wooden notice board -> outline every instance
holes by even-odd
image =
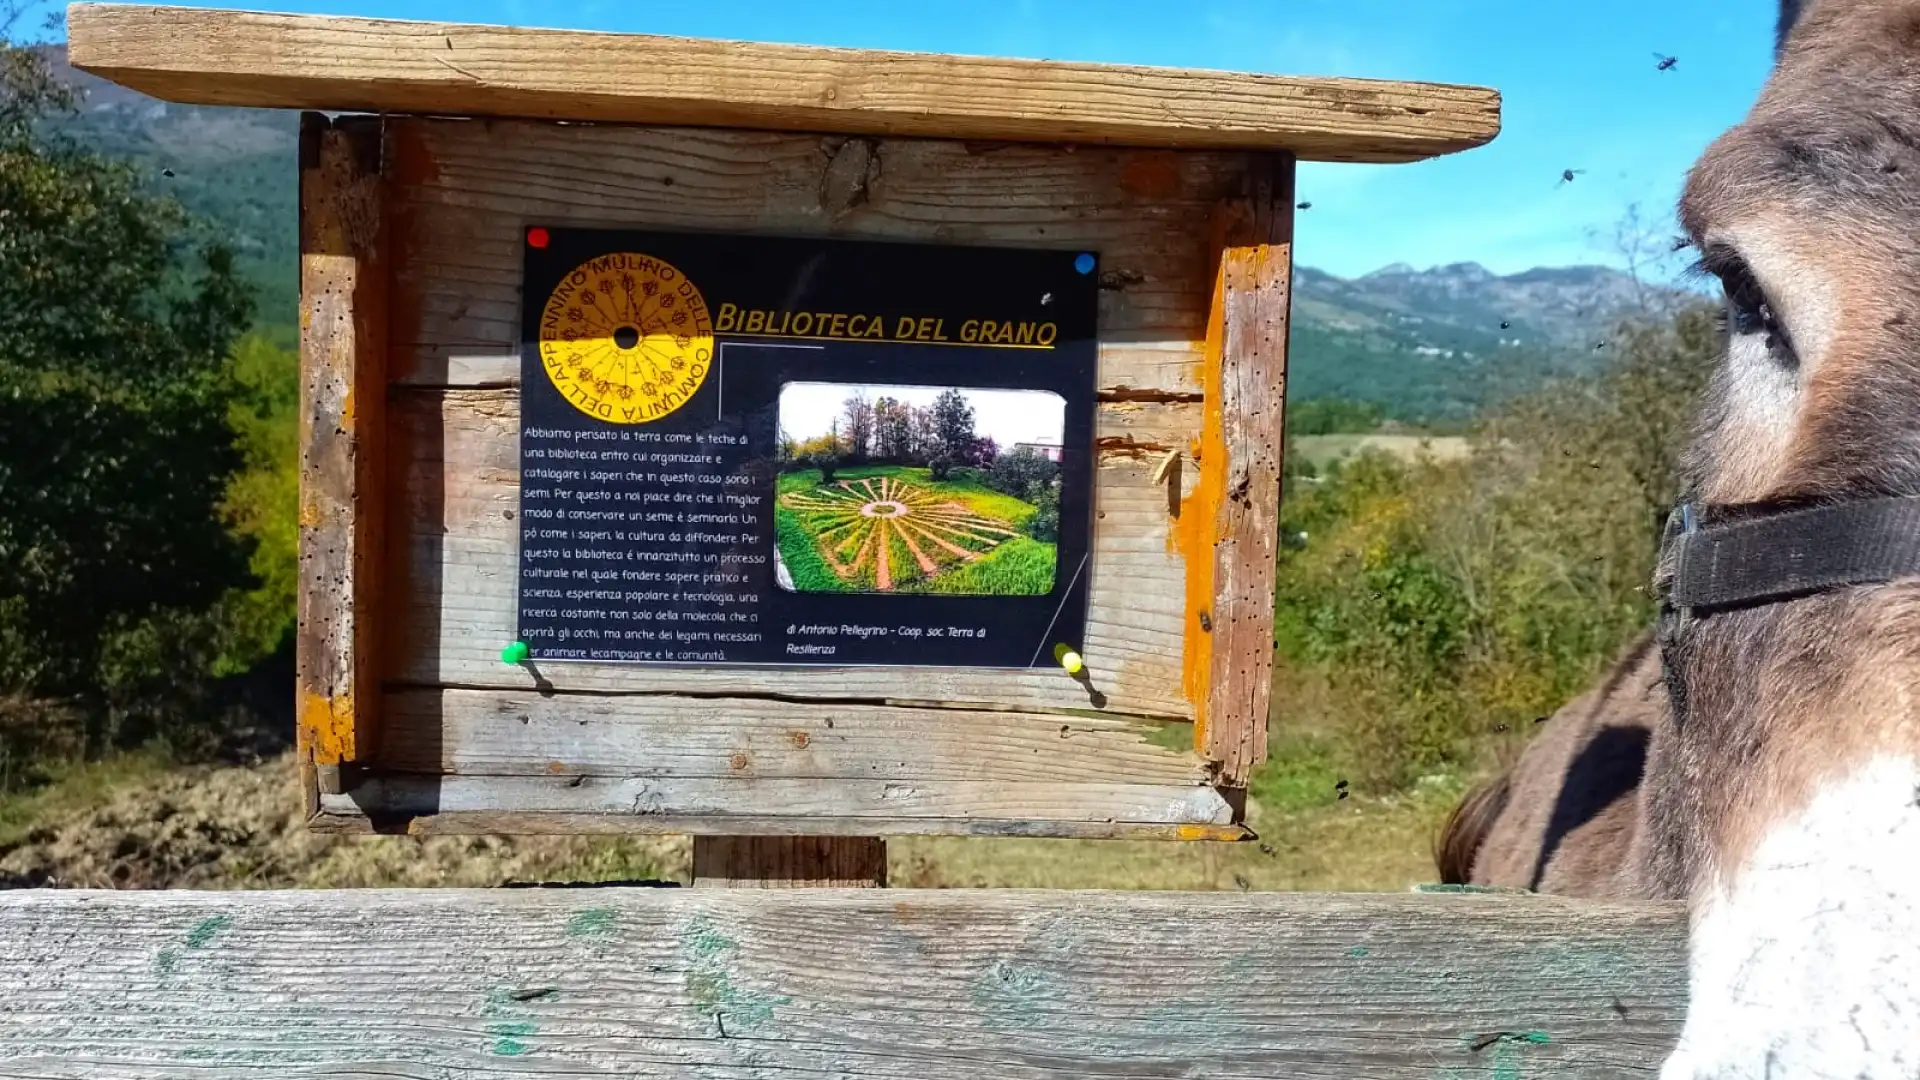
[[[1243,838],[1244,784],[1266,751],[1296,159],[1406,162],[1480,145],[1498,133],[1499,95],[1482,88],[849,51],[654,37],[82,3],[68,17],[74,65],[169,101],[301,109],[303,401],[299,716],[312,822],[325,829],[876,837],[900,833],[1209,839]],[[1003,441],[1035,459],[1033,485],[987,483]],[[996,444],[969,460],[950,431],[958,399]],[[817,451],[822,428],[841,453],[829,478]]]

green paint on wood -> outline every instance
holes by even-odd
[[[1348,956],[1356,959],[1365,958],[1369,955],[1369,951],[1366,947],[1356,945],[1348,950]]]
[[[681,950],[688,963],[683,985],[697,1012],[713,1018],[723,1037],[755,1029],[773,1020],[775,1006],[791,1004],[791,998],[757,991],[736,985],[732,955],[739,947],[735,940],[716,929],[702,916],[690,921],[680,937]]]
[[[530,1052],[530,1047],[522,1040],[537,1033],[537,1026],[529,1021],[505,1021],[488,1025],[487,1033],[494,1038],[490,1048],[495,1056],[521,1056]]]
[[[737,948],[737,941],[706,925],[701,921],[692,928],[684,940],[688,953],[696,959],[705,960],[718,957]]]
[[[1574,981],[1612,986],[1617,994],[1627,992],[1646,982],[1649,957],[1646,951],[1616,945],[1581,944],[1542,948],[1538,960],[1541,976],[1559,981]],[[1677,933],[1672,939],[1673,950],[1661,959],[1684,963],[1684,938]]]
[[[196,950],[206,948],[221,933],[233,926],[232,916],[220,915],[203,919],[189,930],[183,941],[183,949]],[[181,959],[182,948],[162,948],[155,957],[151,968],[157,975],[166,976],[175,973]]]
[[[517,1057],[532,1053],[532,1048],[526,1040],[537,1034],[537,1025],[521,1013],[522,1003],[529,1000],[524,991],[509,986],[490,991],[481,1011],[483,1016],[498,1018],[487,1025],[488,1049],[494,1056]]]
[[[572,916],[566,925],[565,932],[569,938],[592,938],[609,936],[614,932],[616,924],[616,914],[612,908],[594,908],[580,911]]]
[[[188,933],[185,944],[188,949],[203,949],[219,934],[232,926],[233,920],[231,916],[219,915],[202,920]]]

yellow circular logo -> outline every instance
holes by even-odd
[[[539,349],[545,372],[563,397],[582,412],[609,423],[644,424],[671,414],[694,396],[710,371],[713,352],[712,324],[705,300],[683,273],[662,260],[638,253],[618,252],[591,259],[571,270],[551,292],[540,318]]]

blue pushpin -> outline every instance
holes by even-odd
[[[1074,266],[1077,272],[1084,275],[1091,273],[1095,266],[1095,257],[1090,253],[1082,253],[1076,256]]]

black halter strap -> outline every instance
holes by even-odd
[[[1668,518],[1653,586],[1661,603],[1659,633],[1667,682],[1678,720],[1685,716],[1685,688],[1679,676],[1686,628],[1699,615],[1777,603],[1838,589],[1920,576],[1920,496],[1894,496],[1801,507],[1749,506],[1723,508],[1724,520],[1703,523],[1695,505],[1683,501]]]

